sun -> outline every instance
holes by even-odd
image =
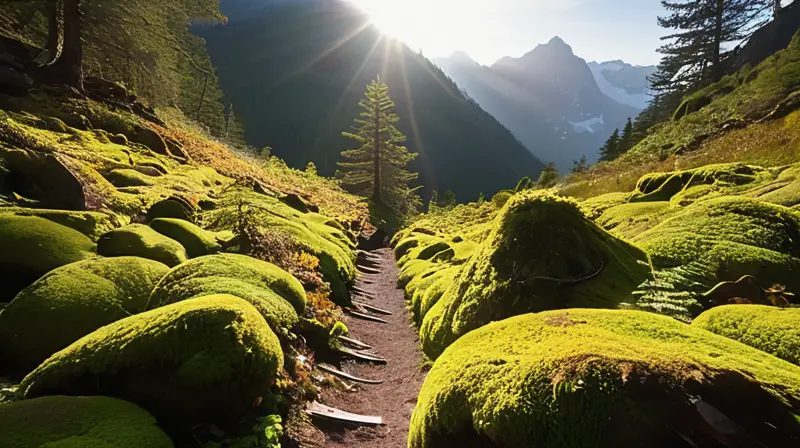
[[[470,0],[463,1],[455,0],[349,0],[354,4],[367,13],[370,17],[372,23],[385,34],[400,40],[416,50],[423,49],[432,49],[433,51],[456,44],[455,40],[459,32],[459,27],[465,24],[465,6]]]

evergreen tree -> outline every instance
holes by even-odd
[[[551,161],[545,167],[542,171],[539,178],[537,182],[537,187],[541,189],[550,188],[555,186],[559,178],[559,170],[555,167],[555,163]]]
[[[581,174],[587,171],[589,167],[586,156],[582,155],[580,159],[576,161],[573,161],[573,166],[570,170],[572,174]]]
[[[633,123],[631,118],[629,117],[623,129],[617,151],[617,157],[623,154],[632,148],[633,144]]]
[[[439,198],[438,191],[436,190],[432,190],[431,197],[428,204],[428,211],[431,212],[435,210],[439,207]]]
[[[450,208],[454,207],[457,205],[457,201],[456,194],[451,190],[447,190],[444,194],[442,204],[443,207]]]
[[[619,154],[620,138],[619,133],[619,129],[615,129],[612,134],[600,150],[600,161],[610,161],[615,159]]]
[[[481,203],[482,202],[486,202],[487,199],[485,194],[484,192],[480,192],[478,198],[477,202]]]
[[[375,204],[384,204],[401,213],[406,213],[408,203],[415,202],[413,190],[409,189],[408,183],[418,178],[418,174],[404,169],[417,155],[401,145],[407,139],[394,125],[400,119],[394,111],[395,104],[389,96],[389,87],[378,78],[367,86],[364,99],[359,102],[362,109],[360,118],[356,118],[353,132],[343,132],[342,135],[351,138],[359,144],[359,148],[342,151],[342,157],[346,160],[337,164],[344,169],[342,182],[343,186],[357,193],[371,198]]]
[[[686,92],[694,90],[718,79],[723,75],[722,66],[724,47],[727,43],[738,42],[746,38],[766,20],[766,13],[773,7],[772,0],[662,0],[662,6],[670,13],[666,16],[657,18],[659,26],[674,31],[661,39],[669,42],[658,49],[664,56],[651,80],[652,87],[659,95],[667,93]]]

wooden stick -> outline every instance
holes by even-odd
[[[365,313],[350,309],[344,309],[354,317],[362,319],[379,323],[388,324],[388,321]]]
[[[346,344],[350,345],[357,349],[364,350],[369,350],[373,348],[373,347],[356,339],[351,338],[343,336],[336,337],[342,342]]]
[[[373,306],[365,303],[359,302],[352,302],[355,304],[367,310],[367,311],[371,311],[379,314],[388,315],[393,315],[393,313],[389,311],[379,308]]]
[[[365,426],[379,426],[384,424],[381,416],[368,416],[350,413],[315,402],[309,404],[306,410],[307,414],[327,421],[346,425]]]
[[[331,366],[324,364],[318,364],[317,366],[320,370],[355,382],[367,384],[382,384],[384,380],[375,380],[365,379],[354,376],[342,371],[338,370]]]
[[[379,364],[386,364],[387,360],[383,358],[378,357],[364,354],[345,348],[339,348],[338,352],[344,355],[349,356],[357,360]]]

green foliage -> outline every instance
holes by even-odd
[[[19,448],[39,448],[43,447],[74,448],[84,447],[113,448],[172,448],[173,444],[167,435],[163,433],[152,416],[135,405],[117,399],[106,397],[82,397],[52,396],[0,405],[0,419],[4,423],[0,428],[0,446]]]
[[[600,161],[610,161],[616,159],[621,153],[620,146],[620,142],[619,129],[615,129],[612,134],[606,142],[603,147],[600,148]]]
[[[524,315],[489,324],[460,338],[436,362],[425,380],[412,418],[409,439],[410,448],[453,446],[465,440],[488,447],[509,447],[683,446],[686,442],[680,434],[693,434],[689,428],[708,425],[696,408],[692,396],[700,396],[697,409],[710,405],[748,433],[749,440],[768,446],[790,445],[800,426],[796,413],[800,395],[800,368],[765,353],[664,316],[635,311],[571,309]],[[748,405],[743,407],[740,400],[728,398],[748,396]],[[767,428],[762,424],[768,414],[773,426]]]
[[[585,218],[575,202],[544,192],[524,192],[514,196],[496,217],[488,237],[468,260],[455,281],[426,315],[420,331],[423,349],[428,356],[434,359],[460,336],[493,321],[524,313],[566,307],[614,307],[629,298],[631,293],[646,277],[648,269],[639,262],[646,259],[641,251],[607,233]]]
[[[573,162],[573,167],[569,169],[572,174],[580,174],[584,173],[589,169],[589,165],[587,159],[585,155],[582,155],[580,159]]]
[[[260,312],[275,331],[284,328],[291,328],[297,323],[298,315],[302,314],[306,306],[306,293],[298,280],[277,266],[248,256],[233,254],[220,254],[196,258],[176,267],[160,280],[153,290],[146,309],[153,309],[194,298],[216,294],[228,294],[237,296],[249,302]]]
[[[151,291],[155,285],[168,271],[167,266],[154,261],[132,257],[86,260],[70,264],[51,271],[18,294],[0,315],[0,344],[5,348],[0,357],[0,364],[11,372],[24,374],[30,371],[51,355],[97,329],[118,320],[144,311]]]
[[[237,421],[249,409],[256,398],[264,395],[283,364],[283,355],[278,339],[255,308],[243,300],[229,295],[217,295],[188,300],[132,316],[101,328],[54,355],[23,379],[19,390],[27,398],[59,394],[84,395],[106,395],[131,401],[151,413],[162,423],[195,423],[199,421],[220,424]]]
[[[90,239],[77,231],[40,217],[0,214],[0,245],[3,249],[0,253],[0,266],[4,279],[0,295],[0,301],[9,301],[21,290],[52,269],[74,262],[82,260],[92,256],[95,246]]]
[[[118,256],[135,256],[158,261],[172,267],[184,262],[188,259],[185,249],[180,243],[159,233],[147,226],[140,224],[131,224],[122,228],[111,231],[101,236],[97,245],[98,254],[111,257]]]
[[[401,214],[414,213],[408,206],[416,201],[410,196],[416,196],[413,190],[408,188],[408,183],[418,179],[418,174],[407,171],[406,166],[418,155],[410,152],[401,144],[407,139],[394,125],[400,120],[394,111],[395,105],[389,95],[389,87],[378,78],[367,86],[364,98],[358,103],[363,110],[355,121],[354,132],[344,132],[343,136],[350,138],[359,144],[359,148],[342,151],[342,157],[346,160],[337,164],[345,170],[342,181],[344,187],[371,199],[376,204],[387,204]]]
[[[692,322],[693,326],[704,329],[740,342],[788,361],[796,365],[800,365],[800,308],[784,309],[769,306],[755,305],[726,305],[713,308],[703,313]]]
[[[520,192],[521,191],[535,188],[536,185],[530,177],[524,176],[526,177],[521,178],[516,187],[514,191],[516,192]]]

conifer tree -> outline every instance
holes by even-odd
[[[445,207],[449,208],[454,207],[457,205],[457,201],[456,194],[451,190],[446,190],[443,197],[442,206]]]
[[[633,123],[631,118],[629,117],[623,129],[616,155],[617,157],[623,154],[629,150],[633,145]]]
[[[428,208],[429,212],[436,210],[439,206],[439,198],[438,191],[436,190],[432,190],[431,197],[428,204]]]
[[[415,201],[415,192],[408,187],[408,183],[418,178],[418,174],[406,170],[407,164],[416,158],[417,154],[411,153],[402,144],[407,139],[394,125],[400,119],[394,111],[395,104],[389,96],[389,87],[378,78],[367,86],[364,98],[358,103],[363,109],[359,117],[354,120],[353,132],[343,132],[343,136],[349,137],[359,144],[359,148],[342,151],[342,155],[345,160],[337,164],[343,169],[342,185],[352,191],[371,198],[374,203],[388,205],[396,211],[406,213],[408,204]]]
[[[619,154],[619,148],[620,142],[619,129],[615,129],[612,134],[600,150],[600,161],[610,161],[615,159]]]
[[[541,189],[550,188],[555,186],[558,180],[559,176],[559,170],[555,167],[555,163],[551,161],[545,167],[542,171],[539,178],[537,182],[537,187]]]
[[[573,166],[570,170],[572,174],[581,174],[587,171],[589,167],[586,156],[582,155],[580,159],[576,161],[573,161]]]

